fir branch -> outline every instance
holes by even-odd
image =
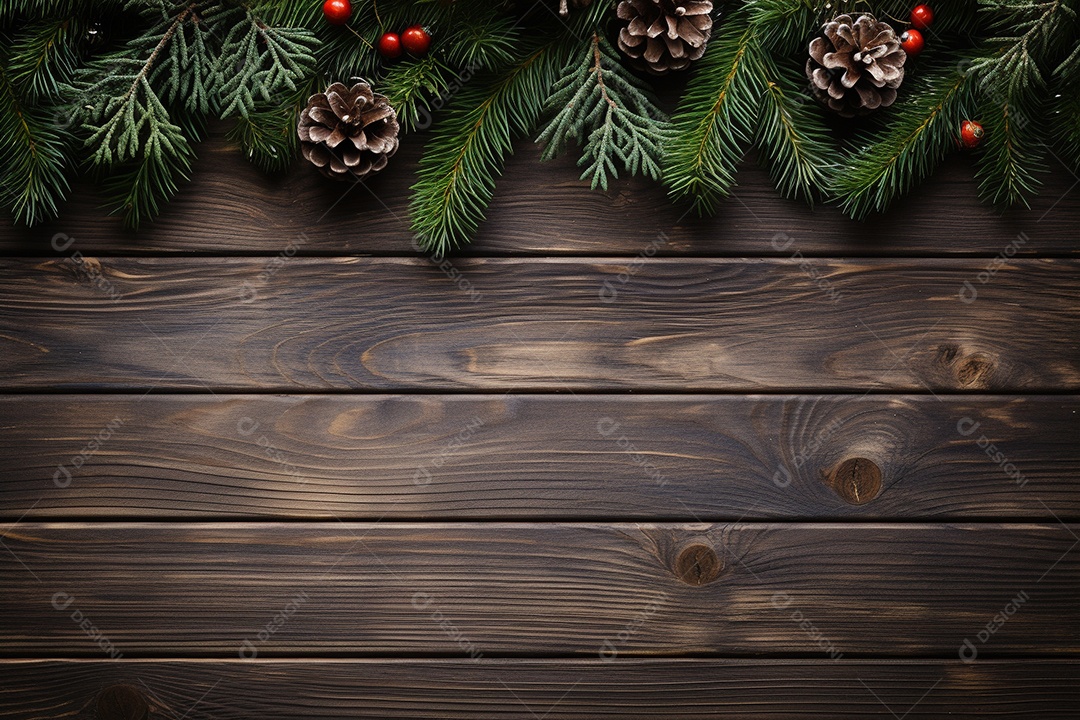
[[[7,65],[7,71],[11,82],[27,100],[58,95],[60,80],[70,77],[78,61],[76,42],[84,27],[77,16],[44,19],[31,24],[22,30],[10,49]]]
[[[950,149],[955,147],[964,107],[970,104],[974,84],[969,74],[962,71],[963,63],[947,62],[912,79],[907,98],[889,108],[881,119],[886,129],[878,136],[865,136],[855,143],[862,148],[849,154],[840,161],[841,170],[834,175],[833,191],[843,202],[843,209],[853,217],[862,219],[871,211],[882,212],[898,197],[909,191],[915,182],[928,176]]]
[[[167,198],[174,193],[179,179],[186,179],[193,153],[185,130],[175,122],[150,81],[157,62],[170,54],[169,45],[197,10],[198,3],[193,1],[172,7],[146,34],[132,41],[121,51],[95,60],[77,71],[67,92],[75,102],[83,103],[80,116],[89,135],[85,144],[92,150],[91,163],[99,168],[134,167],[133,171],[122,171],[110,182],[110,192],[118,198],[116,208],[126,213],[126,221],[132,226],[158,210],[157,198]],[[148,48],[150,53],[145,60],[140,59]]]
[[[476,71],[496,71],[514,62],[514,49],[520,41],[517,25],[511,18],[500,16],[498,6],[487,6],[484,13],[476,17],[467,18],[456,25],[454,32],[445,41],[448,62],[454,65],[472,68]]]
[[[1074,0],[980,0],[982,11],[992,16],[994,27],[1009,34],[991,38],[987,44],[1000,46],[995,52],[971,64],[970,71],[980,78],[982,86],[989,92],[1014,101],[1031,91],[1046,88],[1046,81],[1042,67],[1071,40],[1075,41],[1076,10],[1073,6]]]
[[[821,114],[813,105],[813,100],[800,90],[805,83],[803,77],[786,66],[781,70],[770,55],[765,54],[761,60],[768,77],[766,91],[762,97],[761,114],[758,119],[756,144],[762,151],[762,157],[768,166],[774,183],[783,195],[790,197],[802,197],[812,205],[815,197],[826,192],[830,176],[836,165],[834,159],[838,151],[831,141]]]
[[[221,117],[237,114],[245,116],[254,109],[257,93],[264,102],[271,102],[277,94],[287,91],[292,92],[313,72],[316,65],[316,39],[312,32],[303,28],[272,27],[246,6],[242,11],[243,17],[230,28],[224,39],[214,72],[223,107]]]
[[[452,80],[460,83],[460,78],[454,74],[453,70],[433,55],[421,59],[397,64],[383,77],[379,85],[379,91],[387,97],[390,104],[395,110],[401,126],[406,132],[431,126],[433,112],[443,103],[443,98],[449,94]]]
[[[507,73],[484,80],[477,79],[463,90],[448,114],[437,128],[421,159],[411,207],[412,227],[424,249],[440,254],[469,241],[476,231],[494,191],[496,177],[500,171],[504,157],[511,152],[513,138],[530,130],[538,119],[546,92],[555,75],[557,42],[550,42],[532,51]]]
[[[1031,120],[1031,115],[1017,113],[1015,106],[1008,102],[998,103],[988,100],[982,104],[979,116],[987,129],[978,163],[979,169],[976,176],[979,181],[980,196],[1002,209],[1019,202],[1028,205],[1026,196],[1034,193],[1040,183],[1034,174],[1047,171],[1045,160],[1045,144],[1039,141],[1035,129],[1039,122]],[[1044,112],[1046,103],[1040,103],[1034,108]]]
[[[65,198],[69,188],[68,177],[67,144],[60,130],[41,109],[24,103],[9,79],[5,68],[0,65],[0,150],[6,159],[0,174],[0,202],[13,216],[15,221],[32,225],[44,219],[56,216],[59,203]]]
[[[192,12],[175,26],[175,32],[159,52],[157,62],[148,74],[150,84],[157,88],[163,102],[171,104],[182,104],[188,112],[208,113],[217,106],[217,101],[213,75],[215,60],[211,36],[213,32],[207,19],[227,20],[229,14],[218,7],[192,3],[188,6]]]
[[[302,88],[282,102],[263,106],[257,105],[253,112],[236,118],[236,123],[227,136],[229,140],[239,143],[243,153],[252,164],[268,173],[281,173],[289,168],[296,156],[299,143],[296,128],[299,115],[308,98],[315,90],[315,78],[311,78]]]
[[[103,190],[112,208],[111,213],[122,213],[126,227],[138,228],[141,223],[158,215],[164,202],[172,198],[178,190],[180,180],[188,180],[194,155],[187,143],[173,148],[166,148],[157,140],[153,140],[144,154],[127,163],[120,164],[104,181]]]
[[[542,158],[550,159],[563,150],[571,140],[585,146],[579,165],[587,165],[581,179],[591,179],[592,187],[607,189],[609,176],[617,177],[620,166],[631,174],[639,173],[654,180],[659,179],[663,143],[671,137],[666,116],[657,107],[648,87],[634,77],[622,64],[618,55],[605,38],[595,31],[591,39],[563,70],[563,77],[557,80],[546,110],[556,112],[536,141],[546,145]]]
[[[731,18],[723,31],[712,39],[710,49],[698,63],[672,122],[674,139],[669,143],[664,163],[664,178],[672,197],[678,200],[689,198],[699,213],[714,213],[719,199],[727,196],[734,181],[736,167],[753,135],[760,97],[766,90],[760,63],[762,54],[754,28],[737,14]]]

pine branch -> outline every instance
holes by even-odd
[[[209,20],[227,20],[230,13],[224,12],[218,7],[192,3],[188,7],[193,11],[175,27],[175,32],[159,52],[157,62],[148,74],[149,83],[157,88],[162,101],[169,104],[182,105],[188,112],[210,113],[217,105],[217,93],[213,74],[215,63],[212,32]]]
[[[455,75],[454,71],[432,54],[422,59],[397,64],[383,77],[379,85],[379,91],[387,97],[390,104],[395,110],[401,127],[407,132],[428,127],[432,124],[432,115],[444,102],[443,97],[450,95],[451,82],[460,83],[461,77]]]
[[[983,11],[994,18],[994,27],[1008,34],[989,39],[988,44],[1001,46],[995,52],[973,63],[969,70],[978,77],[984,89],[989,93],[1015,101],[1026,94],[1047,87],[1042,67],[1070,41],[1075,41],[1076,13],[1073,0],[980,0]]]
[[[421,159],[411,207],[412,227],[424,249],[442,254],[469,241],[476,231],[494,191],[496,177],[500,172],[504,157],[511,152],[513,138],[530,130],[538,119],[544,98],[558,66],[556,42],[550,42],[532,51],[506,74],[485,80],[477,79],[462,91],[450,111],[437,128]]]
[[[125,226],[137,229],[141,223],[157,216],[163,204],[174,196],[179,188],[179,182],[189,179],[194,154],[186,143],[183,147],[166,150],[155,144],[148,147],[146,153],[130,162],[121,164],[104,182],[103,191],[114,214],[123,214]]]
[[[962,70],[963,63],[946,62],[910,80],[907,98],[888,109],[883,116],[882,123],[887,129],[877,136],[865,136],[855,143],[863,148],[849,154],[840,161],[840,169],[834,176],[833,191],[843,202],[843,209],[853,217],[862,219],[871,211],[883,212],[898,197],[909,191],[915,182],[928,176],[955,144],[964,107],[970,104],[974,84],[970,75]]]
[[[315,92],[315,77],[294,94],[281,102],[265,106],[257,105],[254,111],[236,118],[236,123],[228,135],[228,139],[239,144],[243,153],[251,163],[266,173],[281,173],[289,168],[296,156],[299,143],[296,131],[298,117],[309,96]]]
[[[452,65],[469,68],[473,71],[496,71],[514,62],[514,49],[520,41],[517,23],[510,18],[501,16],[497,6],[487,6],[484,13],[477,17],[469,18],[457,24],[450,37],[446,38],[447,60]]]
[[[837,153],[821,114],[813,105],[813,100],[800,90],[805,84],[804,78],[786,65],[781,70],[770,55],[765,54],[761,60],[768,77],[766,91],[762,98],[761,113],[758,119],[756,144],[762,151],[762,157],[768,166],[774,183],[783,195],[790,197],[802,197],[812,205],[815,197],[826,192],[830,176],[836,165],[833,159]]]
[[[110,184],[112,194],[118,197],[118,209],[125,212],[127,223],[134,225],[158,209],[157,198],[165,198],[174,194],[179,179],[186,179],[193,153],[183,128],[175,123],[150,81],[157,62],[170,53],[169,45],[197,10],[198,2],[189,2],[172,8],[143,36],[132,41],[121,51],[95,60],[76,72],[68,93],[81,107],[80,116],[89,135],[85,144],[92,150],[91,163],[98,168],[135,167],[134,171],[118,173]],[[122,191],[124,181],[133,184]],[[148,49],[148,57],[141,59]]]
[[[84,27],[77,16],[44,19],[30,24],[23,29],[16,41],[12,43],[9,53],[7,69],[11,84],[28,100],[58,95],[60,79],[70,77],[78,61],[76,43]]]
[[[979,169],[976,177],[980,182],[980,196],[1002,209],[1020,202],[1028,207],[1027,195],[1033,194],[1040,183],[1034,174],[1047,171],[1045,145],[1038,140],[1036,129],[1039,124],[1027,115],[1018,113],[1016,107],[1008,102],[997,103],[986,99],[981,105],[980,117],[987,129],[978,163]],[[1045,103],[1039,103],[1036,108],[1045,113]]]
[[[274,27],[269,25],[249,8],[242,8],[243,16],[234,22],[222,42],[222,47],[214,71],[216,84],[222,99],[221,117],[228,117],[234,114],[245,116],[255,108],[256,94],[265,102],[271,102],[278,93],[295,91],[305,78],[314,73],[316,62],[316,39],[312,32],[303,28]]]
[[[713,38],[709,50],[698,63],[672,122],[674,139],[669,144],[664,162],[664,178],[672,197],[678,200],[690,199],[698,213],[713,213],[720,198],[727,196],[735,181],[736,167],[753,136],[759,101],[766,88],[761,70],[762,52],[754,30],[739,13],[731,17],[722,32]]]
[[[1046,170],[1044,145],[1035,140],[1033,128],[1047,112],[1045,97],[1051,68],[1059,67],[1069,45],[1075,42],[1075,11],[1072,0],[1051,0],[1044,2],[1032,0],[983,0],[982,10],[994,18],[994,28],[1010,34],[989,39],[987,44],[998,48],[972,64],[971,71],[978,80],[982,98],[980,105],[987,134],[979,164],[980,195],[1001,208],[1020,202],[1027,204],[1027,195],[1032,194],[1038,184],[1035,173]]]
[[[42,113],[41,109],[24,103],[9,79],[5,68],[0,67],[0,150],[5,158],[4,166],[0,173],[0,203],[11,212],[16,222],[32,225],[44,219],[56,216],[59,203],[65,198],[69,188],[66,155],[68,150],[63,136],[50,117]]]
[[[656,107],[648,87],[634,77],[622,64],[618,55],[605,38],[595,31],[590,40],[563,70],[563,76],[556,83],[545,109],[556,112],[536,141],[546,145],[542,159],[551,159],[573,141],[584,146],[580,165],[587,165],[581,179],[591,179],[592,187],[607,189],[609,176],[618,177],[619,166],[631,174],[640,174],[655,180],[660,178],[660,159],[664,142],[671,137],[666,116]]]

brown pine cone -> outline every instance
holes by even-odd
[[[373,92],[366,82],[358,82],[350,88],[341,83],[334,83],[325,92],[312,95],[300,117],[297,129],[303,155],[318,168],[324,176],[341,180],[360,179],[385,167],[389,159],[398,149],[399,124],[394,109],[389,105],[385,96]]]
[[[617,10],[618,17],[627,23],[619,33],[618,44],[623,53],[632,59],[642,61],[647,72],[659,75],[675,70],[684,69],[704,54],[711,32],[713,3],[709,0],[620,0]]]
[[[823,25],[822,35],[811,40],[806,70],[813,92],[818,99],[840,115],[849,117],[892,105],[904,76],[904,64],[907,57],[893,28],[888,24],[865,13],[853,21],[850,15],[844,14]]]

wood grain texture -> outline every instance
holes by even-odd
[[[1020,254],[1078,255],[1074,220],[1080,210],[1080,190],[1075,177],[1056,163],[1030,210],[1016,209],[1003,217],[978,201],[973,164],[967,158],[952,158],[937,174],[887,215],[864,222],[850,221],[833,208],[809,209],[804,203],[779,197],[766,173],[750,156],[739,171],[739,184],[716,218],[699,219],[684,206],[673,206],[662,187],[636,179],[616,180],[607,193],[589,191],[571,157],[541,164],[537,147],[523,140],[500,181],[485,224],[469,253],[610,254],[635,255],[664,235],[657,253],[731,256],[808,254],[861,256],[978,254],[994,256],[1023,233],[1027,239]],[[118,218],[108,216],[94,187],[86,181],[76,186],[60,220],[31,230],[12,227],[7,216],[0,220],[0,254],[48,254],[51,237],[59,231],[77,239],[74,248],[86,254],[136,254],[150,252],[277,253],[302,236],[300,253],[347,254],[414,254],[408,220],[409,190],[423,146],[423,137],[407,138],[388,171],[353,186],[324,180],[312,169],[299,162],[285,178],[269,179],[245,162],[238,150],[227,145],[221,127],[200,147],[192,183],[185,184],[159,220],[136,233],[124,231]],[[786,233],[794,243],[782,251],[771,244],[777,233]]]
[[[972,639],[1013,603],[1015,612],[977,650],[981,658],[1020,653],[1080,653],[1080,556],[1076,525],[783,524],[406,524],[380,523],[184,524],[20,523],[3,531],[0,651],[8,655],[100,656],[102,635],[118,653],[237,657],[339,653],[566,654],[597,655],[610,645],[622,657],[641,654],[869,653],[957,658],[965,638]],[[712,548],[721,571],[715,580],[698,586],[675,575],[688,545]]]
[[[137,691],[156,718],[183,717],[192,720],[267,720],[444,718],[448,720],[646,718],[662,717],[689,720],[834,720],[838,717],[879,718],[996,718],[1073,720],[1080,697],[1080,665],[1074,661],[921,661],[619,660],[613,661],[480,659],[476,661],[448,660],[197,661],[0,661],[6,691],[0,695],[0,717],[15,720],[90,719],[104,690],[121,684]]]
[[[638,264],[616,261],[468,259],[458,261],[453,279],[427,261],[396,258],[286,260],[128,258],[68,260],[8,260],[0,262],[0,372],[7,388],[261,389],[297,392],[306,389],[615,389],[718,390],[1075,391],[1080,389],[1080,303],[1080,260],[1013,260],[979,282],[985,260],[828,261],[651,259]],[[979,293],[971,303],[960,299],[966,281]]]
[[[117,518],[500,519],[623,518],[684,520],[1004,517],[1080,519],[1080,396],[840,396],[406,395],[285,397],[216,395],[24,395],[0,396],[1,518]],[[865,458],[881,470],[880,489],[867,503],[829,480],[851,458]]]

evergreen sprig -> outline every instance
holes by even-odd
[[[584,147],[579,165],[587,166],[581,179],[590,179],[592,188],[607,189],[609,177],[618,177],[620,167],[630,174],[641,174],[654,180],[661,178],[660,162],[664,143],[672,137],[667,117],[657,106],[650,89],[627,70],[610,43],[596,31],[562,72],[562,76],[554,86],[545,110],[555,114],[536,140],[546,145],[541,159],[550,159],[563,151],[571,141]]]
[[[129,225],[135,226],[142,218],[155,215],[160,199],[174,195],[179,181],[187,178],[194,154],[181,126],[176,123],[151,81],[159,59],[172,57],[169,47],[197,15],[198,3],[192,2],[160,7],[160,18],[149,33],[129,43],[123,50],[98,58],[76,72],[68,92],[72,103],[81,103],[78,117],[88,134],[86,145],[91,151],[90,163],[98,168],[136,166],[136,171],[121,173],[108,184],[115,210],[123,212]],[[135,185],[128,187],[122,183],[125,178]]]
[[[591,36],[610,7],[606,0],[599,0],[577,14],[571,22],[538,35],[547,41],[525,45],[513,63],[499,73],[481,73],[464,85],[454,98],[450,108],[433,130],[433,136],[421,158],[411,204],[412,227],[422,248],[440,255],[470,241],[475,234],[493,195],[497,178],[516,137],[533,132],[539,120],[550,90],[578,44]]]
[[[413,229],[424,249],[440,255],[468,241],[476,232],[494,192],[496,178],[516,136],[528,133],[538,120],[547,90],[555,77],[557,42],[549,42],[531,51],[505,74],[475,80],[461,92],[450,111],[440,123],[420,162],[411,209]]]
[[[295,91],[314,70],[316,62],[315,51],[316,39],[314,33],[304,28],[274,27],[253,12],[251,8],[244,7],[239,18],[229,17],[225,24],[231,25],[224,37],[213,71],[223,107],[221,117],[228,117],[238,113],[243,117],[254,109],[257,97],[266,102],[271,102],[279,93]]]
[[[812,204],[816,198],[828,194],[828,186],[836,166],[836,149],[821,114],[814,109],[813,102],[803,89],[804,83],[794,70],[783,68],[768,54],[764,54],[761,61],[767,78],[757,125],[756,141],[775,185],[785,196],[802,198]]]
[[[0,173],[0,204],[9,211],[16,221],[31,225],[42,220],[56,216],[59,204],[68,193],[70,165],[67,160],[68,147],[56,118],[23,100],[8,77],[7,70],[0,65],[0,155],[7,159]]]
[[[673,139],[664,158],[664,180],[675,200],[689,199],[700,214],[715,212],[720,199],[727,196],[735,182],[736,167],[752,140],[759,111],[759,101],[768,86],[763,67],[763,52],[757,35],[745,15],[738,13],[731,17],[724,29],[712,38],[710,49],[699,62],[672,120]]]
[[[30,23],[10,47],[8,65],[6,71],[12,83],[28,101],[36,101],[58,93],[60,83],[71,76],[78,63],[77,40],[85,29],[78,16],[72,17],[47,18]]]
[[[964,117],[964,108],[972,106],[973,84],[971,75],[963,70],[967,63],[961,58],[954,58],[909,81],[908,97],[884,111],[881,120],[886,129],[877,134],[865,133],[854,143],[856,148],[840,160],[833,187],[834,192],[842,199],[843,209],[855,218],[864,218],[869,212],[884,212],[893,201],[910,190],[916,182],[928,176],[950,149],[956,148],[958,128]]]

